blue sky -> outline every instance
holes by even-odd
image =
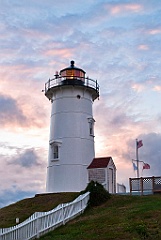
[[[89,77],[98,80],[100,87],[100,99],[94,101],[95,135],[95,145],[96,157],[105,156],[112,156],[117,168],[117,182],[125,184],[128,188],[129,177],[135,177],[137,173],[133,170],[131,159],[135,157],[135,138],[142,139],[144,146],[138,150],[140,159],[150,164],[151,169],[142,171],[142,164],[139,172],[143,176],[160,176],[161,168],[161,152],[160,148],[161,140],[161,113],[160,109],[161,97],[161,73],[160,69],[161,61],[161,2],[157,0],[110,0],[87,0],[83,2],[79,0],[72,0],[68,2],[64,0],[0,0],[0,127],[0,207],[7,205],[24,197],[34,196],[35,193],[45,192],[47,159],[48,155],[48,145],[50,118],[50,103],[41,91],[48,79],[53,77],[56,71],[68,66],[71,60],[75,60],[75,65],[85,70]]]

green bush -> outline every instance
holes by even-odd
[[[91,181],[87,186],[85,190],[82,192],[80,193],[90,192],[90,196],[88,204],[88,206],[98,206],[107,201],[111,197],[110,193],[106,190],[105,189],[102,185],[97,182]]]

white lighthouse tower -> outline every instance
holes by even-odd
[[[94,145],[94,121],[92,110],[93,101],[99,97],[99,87],[96,81],[85,76],[85,71],[74,66],[74,61],[71,61],[71,66],[61,70],[60,73],[56,72],[55,78],[49,80],[45,85],[45,95],[51,102],[52,107],[51,112],[50,134],[49,145],[49,151],[47,173],[47,192],[78,192],[82,190],[86,187],[88,180],[88,173],[87,168],[95,156]]]

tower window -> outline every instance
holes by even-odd
[[[54,159],[58,159],[59,157],[59,150],[58,145],[53,145],[53,153]]]
[[[89,125],[90,135],[93,135],[93,122],[89,122]]]
[[[88,118],[89,128],[89,134],[90,136],[94,136],[94,124],[95,120],[92,118]]]
[[[55,160],[59,160],[60,158],[60,147],[62,143],[58,141],[55,141],[51,140],[50,143],[52,158],[50,158],[54,161]]]

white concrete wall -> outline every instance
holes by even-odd
[[[74,192],[83,190],[86,187],[88,180],[87,166],[90,164],[95,155],[94,150],[94,136],[89,135],[89,118],[93,118],[92,107],[93,102],[91,93],[86,87],[74,86],[64,86],[62,87],[54,88],[52,100],[51,122],[50,129],[49,154],[47,176],[47,192]],[[53,156],[50,142],[58,141],[60,154],[58,160],[53,160]],[[77,98],[79,94],[80,98]]]

